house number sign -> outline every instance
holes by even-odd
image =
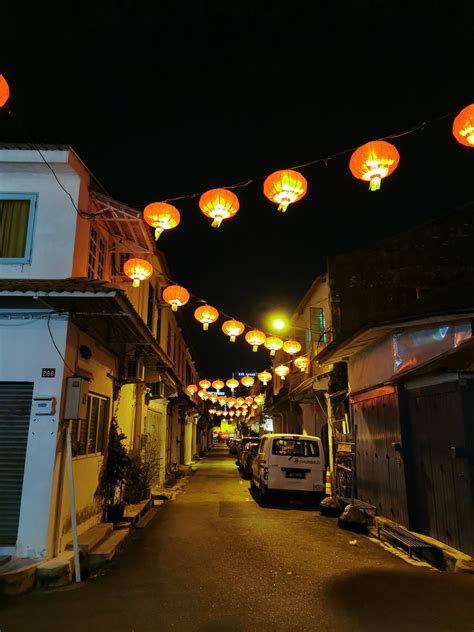
[[[56,369],[54,368],[42,368],[42,372],[41,377],[46,378],[54,378]]]

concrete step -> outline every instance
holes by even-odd
[[[71,550],[65,550],[56,557],[50,560],[43,562],[38,565],[36,576],[36,585],[39,587],[57,587],[67,585],[74,579],[74,571],[75,567],[74,560],[74,552]]]
[[[10,596],[23,594],[34,587],[37,569],[39,562],[28,558],[17,558],[13,557],[11,560],[0,567],[0,595],[8,595]]]
[[[101,541],[108,536],[113,529],[113,523],[99,523],[78,536],[78,541],[80,552],[85,555],[86,555]],[[73,549],[73,544],[72,540],[67,543],[66,549],[69,550]]]
[[[145,527],[151,522],[158,512],[158,508],[154,507],[152,507],[141,517],[139,521],[137,521],[134,525],[135,528],[143,528]]]
[[[127,505],[125,509],[122,521],[127,521],[133,524],[138,521],[147,510],[151,503],[151,499],[147,499],[138,503],[132,504]]]
[[[130,533],[130,528],[128,529],[122,529],[114,530],[102,541],[89,551],[88,560],[90,569],[95,569],[113,558],[119,548]]]

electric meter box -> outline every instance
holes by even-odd
[[[89,384],[89,379],[82,377],[68,377],[67,383],[65,403],[63,417],[68,420],[86,419]]]

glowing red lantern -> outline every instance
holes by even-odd
[[[212,382],[212,386],[216,391],[220,391],[224,386],[225,385],[223,381],[219,379]]]
[[[164,301],[171,305],[173,311],[177,311],[178,306],[182,306],[186,304],[189,300],[190,296],[188,291],[184,287],[177,285],[173,285],[166,287],[163,291],[162,297]]]
[[[236,403],[236,399],[232,397],[228,397],[227,400],[227,406],[228,408],[232,408],[235,404]]]
[[[258,379],[265,385],[272,380],[272,374],[267,371],[263,371],[257,375]]]
[[[267,177],[264,183],[264,195],[270,200],[279,204],[277,211],[285,212],[290,204],[298,201],[306,194],[307,188],[307,181],[301,174],[293,170],[281,170],[273,173]]]
[[[211,386],[211,382],[209,380],[205,379],[199,381],[199,386],[202,388],[200,389],[206,390]]]
[[[287,353],[291,355],[293,355],[297,353],[301,350],[301,345],[298,341],[292,340],[287,340],[283,345],[283,350]]]
[[[276,374],[283,380],[285,380],[286,375],[288,375],[290,371],[289,367],[285,365],[278,365],[274,370],[275,374]]]
[[[372,191],[380,190],[381,180],[387,177],[393,173],[399,164],[400,156],[395,146],[385,141],[371,141],[358,148],[352,155],[350,159],[349,167],[353,175],[359,179],[370,182],[369,189]]]
[[[131,258],[126,261],[123,266],[124,274],[133,280],[132,286],[137,287],[140,285],[140,282],[150,278],[153,272],[153,268],[151,263],[143,259],[137,258]]]
[[[237,196],[229,190],[222,188],[208,190],[201,197],[199,201],[199,206],[204,215],[213,219],[212,227],[218,228],[223,220],[231,217],[235,215],[239,209],[239,202]]]
[[[189,384],[186,389],[189,394],[192,395],[196,394],[198,390],[199,390],[197,386],[193,384]]]
[[[274,356],[276,351],[282,348],[283,346],[283,341],[279,338],[274,336],[270,336],[268,337],[267,337],[264,344],[266,348],[270,350],[270,355]]]
[[[301,356],[297,358],[294,361],[295,366],[300,369],[301,372],[305,372],[307,371],[310,364],[310,359],[306,356]]]
[[[463,109],[456,117],[453,123],[452,132],[457,141],[462,144],[469,147],[474,147],[474,104],[471,104]]]
[[[226,381],[226,385],[232,392],[239,386],[239,382],[235,378],[231,378]],[[227,401],[228,403],[228,398]]]
[[[3,75],[0,75],[0,107],[3,107],[5,105],[9,98],[10,94],[9,86]]]
[[[155,240],[158,240],[163,231],[175,228],[180,222],[180,214],[178,210],[170,204],[162,202],[156,202],[146,206],[144,210],[144,219],[146,223],[155,228]]]
[[[250,388],[254,383],[254,378],[250,376],[244,376],[241,380],[241,384],[246,387]]]
[[[222,325],[222,331],[230,337],[230,342],[235,342],[236,336],[242,334],[245,328],[244,324],[241,322],[233,319],[225,321]]]
[[[203,324],[203,330],[208,330],[209,324],[211,324],[217,320],[219,316],[219,313],[217,309],[211,306],[206,304],[197,308],[194,313],[196,320]]]
[[[253,352],[257,352],[259,346],[265,342],[266,337],[264,332],[255,329],[247,332],[245,336],[245,340],[251,345],[253,346]]]

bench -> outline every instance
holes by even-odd
[[[380,540],[382,535],[384,535],[394,543],[397,543],[408,549],[409,557],[412,558],[413,552],[423,549],[430,550],[434,550],[436,547],[419,538],[410,532],[400,527],[393,525],[383,524],[378,526],[378,536]]]

